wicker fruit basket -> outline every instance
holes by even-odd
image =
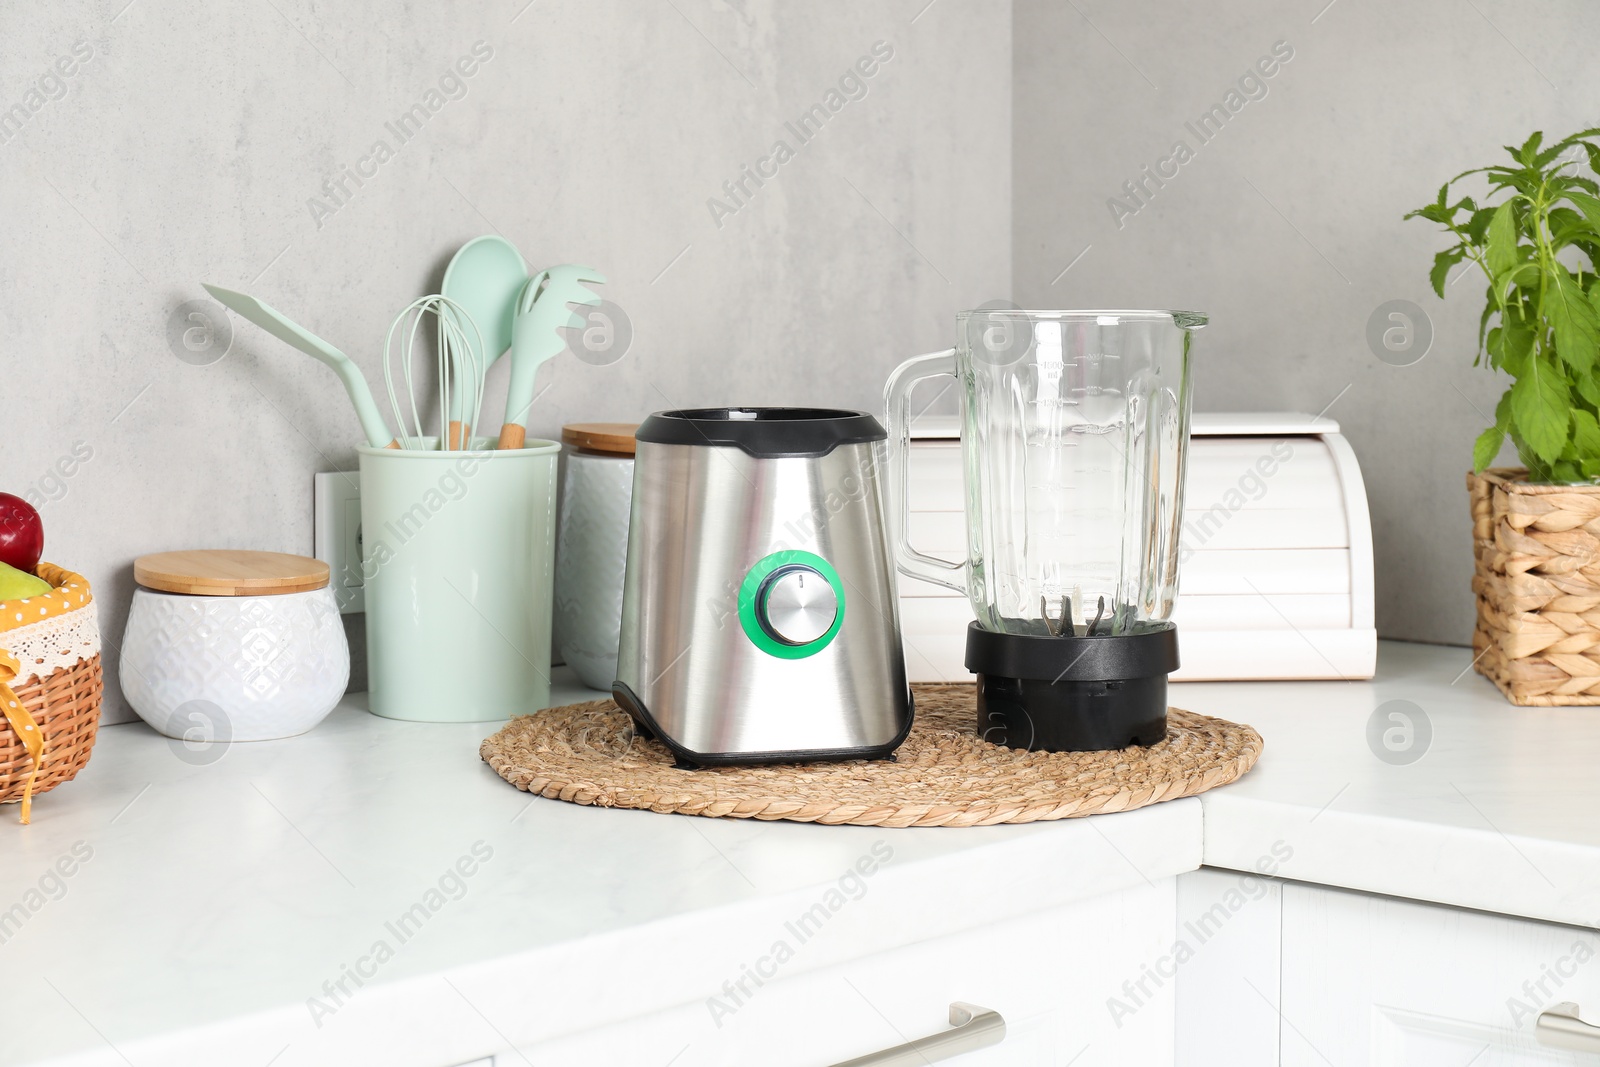
[[[40,563],[36,573],[55,589],[52,593],[22,600],[0,601],[0,731],[0,803],[21,802],[21,821],[26,824],[31,818],[31,799],[74,777],[87,762],[96,736],[103,687],[98,629],[90,584],[81,576],[49,563]]]
[[[1512,703],[1521,706],[1600,705],[1600,486],[1527,484],[1523,469],[1495,468],[1467,477],[1473,523],[1477,614],[1473,641],[1476,669],[1494,682]]]

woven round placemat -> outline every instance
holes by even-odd
[[[579,804],[706,816],[896,827],[971,826],[1052,820],[1123,811],[1199,793],[1236,780],[1252,767],[1262,751],[1262,738],[1252,727],[1170,708],[1168,738],[1155,746],[1114,751],[1067,753],[1026,752],[993,745],[975,736],[975,687],[970,684],[916,684],[916,723],[894,761],[771,765],[679,770],[666,747],[636,734],[631,719],[609,699],[571,705],[517,718],[481,744],[480,756],[517,789]]]

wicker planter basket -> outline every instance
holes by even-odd
[[[1476,669],[1495,683],[1513,704],[1524,706],[1600,705],[1600,485],[1529,485],[1523,469],[1498,468],[1467,476],[1473,524],[1477,613],[1473,642]]]
[[[103,689],[99,637],[91,590],[84,577],[43,562],[37,573],[54,587],[53,593],[24,600],[0,601],[0,713],[0,803],[21,802],[21,822],[29,822],[32,798],[74,777],[87,762],[96,736]]]

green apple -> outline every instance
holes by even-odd
[[[44,580],[0,562],[0,601],[18,600],[38,596],[52,592],[54,588]]]

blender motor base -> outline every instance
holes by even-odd
[[[1157,744],[1167,736],[1167,675],[1179,667],[1176,630],[1169,623],[1135,634],[1093,636],[1017,634],[984,630],[975,622],[969,625],[965,663],[977,677],[978,734],[982,739],[1001,746],[1032,751],[1102,751]]]
[[[1091,751],[1120,749],[1134,745],[1149,746],[1164,740],[1167,731],[1166,676],[1120,681],[1057,682],[979,675],[977,681],[978,736],[1000,746],[1034,751]]]
[[[660,742],[674,758],[673,769],[693,771],[724,766],[832,762],[860,760],[896,760],[895,752],[910,734],[915,717],[914,698],[908,686],[904,722],[897,735],[883,745],[833,749],[801,749],[784,751],[700,752],[686,748],[662,728],[646,706],[626,683],[619,680],[613,683],[612,696],[619,708],[631,717],[636,736]]]

